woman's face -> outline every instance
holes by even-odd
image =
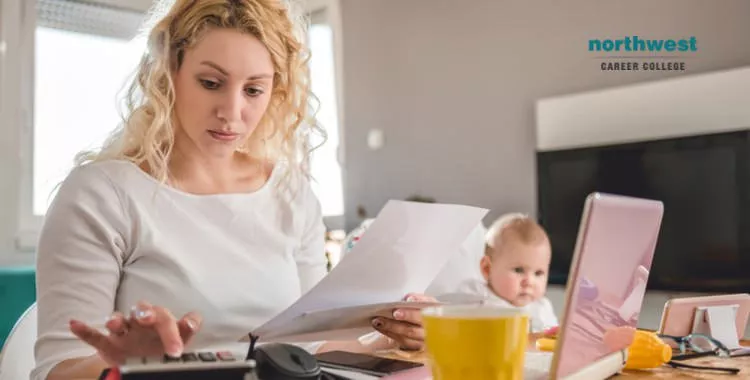
[[[175,144],[180,152],[218,158],[231,156],[241,146],[256,129],[269,104],[273,82],[274,69],[269,52],[259,40],[251,35],[228,29],[210,29],[199,42],[185,52],[181,66],[174,75],[175,97],[175,110],[177,118]]]

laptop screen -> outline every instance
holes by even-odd
[[[587,198],[574,257],[569,274],[566,304],[563,316],[552,370],[556,377],[568,376],[601,359],[630,345],[636,328],[662,220],[663,206],[661,202],[642,199],[595,193]]]

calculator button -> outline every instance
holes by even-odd
[[[164,355],[163,360],[164,363],[169,363],[178,362],[182,361],[180,357],[173,357],[168,355]]]
[[[198,361],[198,358],[196,354],[194,353],[184,353],[182,356],[182,360],[185,362],[191,362]]]
[[[216,356],[213,353],[209,352],[202,352],[198,354],[198,356],[201,361],[208,362],[213,362],[217,360]]]
[[[222,361],[234,361],[235,359],[231,352],[225,351],[221,351],[223,352],[217,352],[217,357]]]

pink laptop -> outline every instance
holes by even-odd
[[[663,215],[663,203],[658,201],[598,193],[592,193],[586,200],[568,280],[558,339],[554,353],[527,352],[524,379],[602,380],[621,372],[627,357],[627,348],[630,344],[637,325]],[[430,375],[427,366],[388,379],[429,379]]]
[[[558,342],[548,372],[541,368],[542,378],[559,379],[605,379],[621,371],[626,360],[626,354],[636,328],[663,216],[663,203],[658,201],[598,193],[592,193],[586,200],[568,280]],[[533,363],[529,361],[526,367],[533,367]]]

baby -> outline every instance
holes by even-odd
[[[558,324],[552,305],[545,295],[551,256],[551,247],[549,239],[543,228],[534,220],[523,214],[514,213],[502,216],[493,223],[487,232],[485,253],[480,262],[480,269],[485,281],[481,283],[465,283],[459,292],[478,295],[491,303],[524,309],[530,317],[531,332],[541,332]]]

